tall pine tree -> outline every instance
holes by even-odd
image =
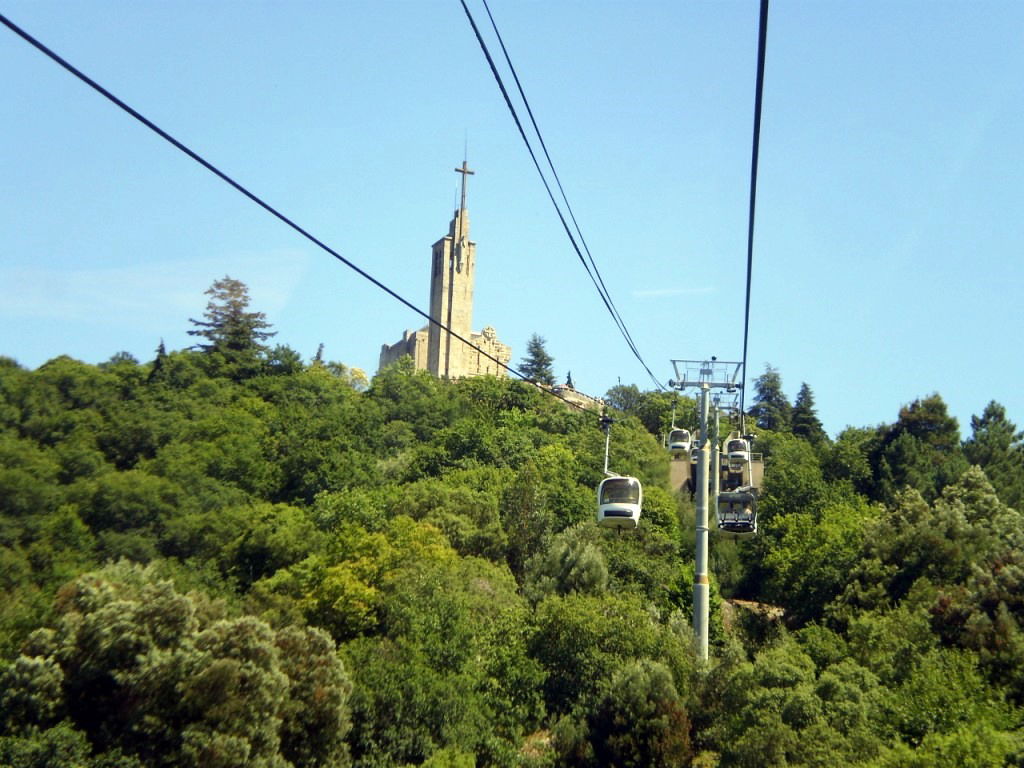
[[[791,427],[793,434],[806,440],[813,445],[819,445],[827,440],[827,435],[816,413],[813,393],[808,384],[803,382],[800,389],[791,412]]]
[[[520,372],[530,380],[548,386],[554,386],[555,378],[552,368],[553,359],[545,347],[545,339],[534,332],[527,344],[527,352],[519,367]]]
[[[1005,407],[992,400],[986,407],[981,417],[975,416],[971,417],[972,435],[963,443],[963,451],[968,461],[981,467],[993,485],[1001,500],[1019,511],[1024,511],[1024,441],[1024,432],[1017,431],[1016,425],[1007,418]]]
[[[776,431],[784,431],[790,428],[792,412],[792,407],[782,390],[781,376],[778,371],[766,364],[765,373],[754,381],[756,393],[755,402],[747,413],[755,419],[758,428]]]
[[[263,365],[268,349],[263,342],[277,334],[268,330],[271,326],[264,313],[247,311],[250,301],[247,285],[239,281],[226,276],[215,281],[205,293],[210,297],[203,320],[189,319],[195,328],[187,333],[207,340],[194,346],[210,355],[215,367],[233,378],[246,378],[259,372]]]

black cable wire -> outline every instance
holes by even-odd
[[[547,148],[523,88],[486,0],[482,0],[493,28],[532,124],[576,231],[585,250],[593,273],[585,262],[571,233],[567,230],[567,234],[583,265],[633,354],[640,361],[657,388],[664,389],[660,382],[653,374],[643,359],[610,294],[582,233]],[[553,204],[561,217],[561,213],[535,157],[534,159],[538,172],[548,189]],[[504,94],[505,89],[492,61],[492,70]],[[506,101],[518,125],[519,120],[506,94]],[[490,62],[490,56],[478,32],[477,38]],[[532,156],[533,151],[521,128],[520,132]]]
[[[482,0],[493,30],[501,48],[505,59],[531,122],[570,218],[599,284],[599,290],[607,299],[620,330],[625,336],[630,347],[635,350],[636,346],[613,300],[587,244],[555,167],[520,80],[489,7],[487,0]]]
[[[760,11],[754,120],[750,182],[750,190],[747,247],[747,269],[742,363],[743,363],[742,386],[740,390],[740,411],[742,415],[745,411],[745,401],[751,289],[756,195],[759,148],[759,139],[761,119],[768,12],[769,0],[761,0]]]
[[[117,97],[0,13],[0,22],[41,52],[182,152],[288,226],[405,306],[498,365],[528,383],[534,383],[526,376],[448,328],[327,245],[223,172]],[[563,397],[555,391],[537,386],[543,391],[582,411],[588,409]]]
[[[607,297],[591,272],[560,208],[540,165],[535,152],[526,134],[521,121],[511,101],[510,97],[487,46],[465,1],[459,0],[462,6],[503,97],[551,201],[573,248],[595,286],[605,306],[622,333],[630,349],[659,389],[665,388],[653,374],[629,336],[620,323]]]
[[[583,265],[595,286],[607,309],[611,314],[611,308],[607,298],[598,285],[579,249],[542,170],[533,148],[526,134],[519,117],[512,103],[508,92],[471,13],[464,0],[460,1],[498,86],[537,171],[567,235]],[[615,321],[615,314],[611,315]]]

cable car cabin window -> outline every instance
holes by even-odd
[[[641,487],[639,481],[634,478],[609,478],[602,483],[600,504],[613,504],[617,503],[632,504],[637,504],[640,499]]]

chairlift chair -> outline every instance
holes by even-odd
[[[752,536],[757,532],[757,518],[756,514],[757,498],[756,490],[749,486],[745,486],[729,491],[721,491],[718,495],[718,503],[716,512],[717,526],[721,532],[741,537]]]

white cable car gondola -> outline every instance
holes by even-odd
[[[690,451],[692,443],[691,433],[687,429],[674,428],[669,432],[668,441],[668,450],[673,453],[679,452],[686,453]]]
[[[731,491],[721,491],[718,495],[718,503],[716,513],[718,529],[722,532],[742,537],[754,535],[757,530],[756,505],[757,499],[755,490],[747,485]]]
[[[611,476],[605,478],[599,485],[597,494],[598,502],[597,521],[601,526],[623,529],[635,529],[639,521],[642,504],[642,485],[637,478],[626,476]]]
[[[728,440],[726,449],[727,459],[729,463],[737,463],[742,462],[747,464],[750,460],[750,447],[748,441],[742,438],[732,438]]]

